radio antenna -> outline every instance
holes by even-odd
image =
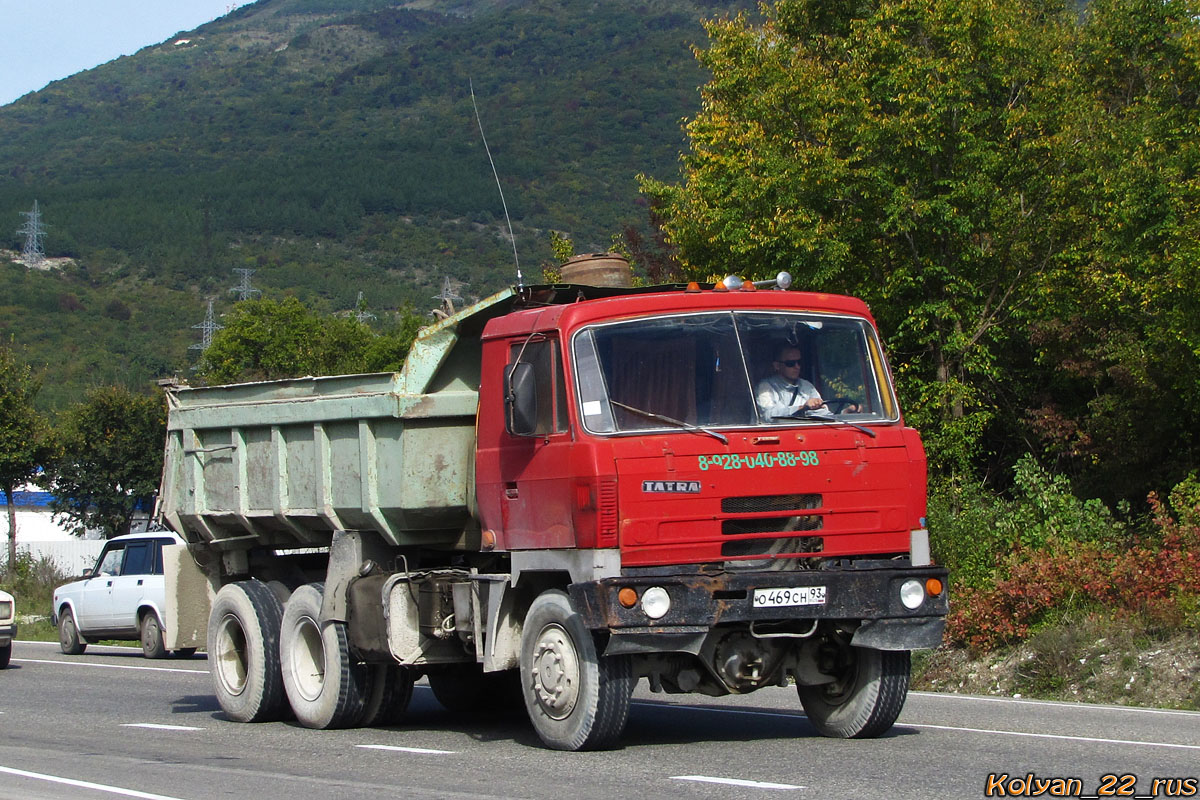
[[[518,289],[523,288],[523,279],[519,262],[515,240],[515,234],[513,230],[501,184],[491,153],[486,140],[473,89],[473,81],[469,79],[470,94],[474,111],[481,136],[497,185],[510,235],[516,269]]]

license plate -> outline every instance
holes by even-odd
[[[810,605],[824,605],[826,601],[826,586],[808,586],[804,587],[772,588],[755,589],[753,593],[752,602],[753,607],[780,607]]]

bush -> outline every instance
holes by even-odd
[[[1032,456],[1025,456],[1014,467],[1012,497],[1007,499],[976,483],[952,481],[931,487],[928,513],[934,558],[949,569],[956,589],[991,587],[1007,576],[1007,556],[1014,551],[1072,552],[1081,544],[1119,547],[1129,543],[1128,529],[1098,499],[1081,500],[1074,495],[1066,476],[1052,474],[1040,466]]]
[[[1036,550],[1017,545],[998,571],[1005,574],[992,586],[970,586],[959,589],[947,624],[947,641],[981,652],[1026,638],[1042,624],[1074,612],[1098,611],[1118,618],[1138,615],[1165,629],[1200,628],[1200,525],[1175,521],[1153,494],[1150,501],[1157,529],[1156,535],[1126,546],[1114,542],[1092,541],[1075,546]]]
[[[36,558],[27,550],[18,549],[13,569],[9,569],[6,557],[0,571],[0,588],[14,595],[19,612],[25,614],[44,614],[49,613],[54,588],[69,581],[71,577],[59,568],[55,561],[45,556]]]

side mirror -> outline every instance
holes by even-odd
[[[96,572],[95,568],[89,568],[84,570],[81,576],[81,579],[89,579],[96,576]]]
[[[504,381],[504,398],[506,413],[506,428],[511,435],[528,436],[536,433],[537,425],[537,397],[533,365],[526,362],[519,362],[506,367]]]

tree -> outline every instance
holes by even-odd
[[[55,521],[68,524],[76,536],[88,530],[100,529],[106,538],[128,533],[135,510],[151,506],[161,477],[166,428],[165,403],[161,392],[152,396],[137,394],[118,385],[91,390],[82,402],[71,406],[61,415],[56,432],[61,454],[48,470],[55,489],[51,507]]]
[[[16,559],[17,528],[14,493],[17,487],[35,479],[41,469],[50,459],[54,452],[49,433],[49,425],[32,405],[41,385],[40,378],[35,375],[31,367],[18,359],[9,347],[0,347],[0,488],[4,493],[8,514],[8,546],[7,569],[11,572],[15,567]]]
[[[1049,102],[1070,23],[1064,9],[1051,3],[942,0],[884,0],[832,5],[814,0],[781,0],[764,8],[765,22],[752,25],[744,15],[707,23],[711,46],[698,56],[714,77],[703,91],[702,110],[686,125],[692,149],[683,159],[684,180],[675,185],[642,178],[667,235],[693,278],[733,271],[764,279],[785,268],[797,275],[800,287],[861,295],[871,304],[890,342],[910,417],[925,427],[935,461],[955,472],[967,469],[1005,399],[998,362],[1026,301],[1030,278],[1061,248],[1037,222],[1049,212],[1053,125]]]
[[[217,332],[203,357],[199,375],[211,384],[250,380],[268,380],[313,375],[345,374],[399,369],[417,331],[420,320],[410,309],[402,309],[379,333],[351,316],[325,316],[303,305],[297,298],[289,296],[280,301],[261,299],[239,302],[225,320],[225,327]]]

